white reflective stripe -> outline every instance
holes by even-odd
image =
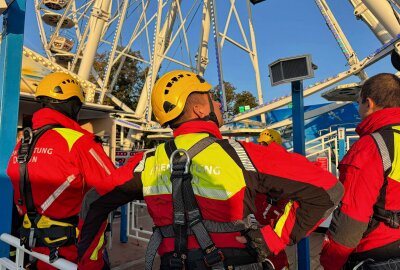
[[[107,167],[103,161],[99,156],[96,151],[92,148],[89,151],[89,152],[95,159],[99,164],[106,172],[109,176],[111,174],[110,170]]]
[[[46,200],[41,206],[42,212],[43,214],[51,205],[61,194],[61,193],[65,191],[65,189],[69,187],[71,182],[74,180],[75,180],[75,175],[70,175],[63,184],[56,189]]]
[[[196,186],[192,186],[193,188],[194,194],[200,196],[215,199],[227,200],[231,197],[233,193],[225,190],[213,189]],[[158,186],[151,186],[143,187],[143,192],[144,196],[163,194],[172,194],[172,185],[162,185]]]
[[[144,153],[142,160],[141,160],[134,170],[134,172],[142,172],[144,168],[146,157],[147,159],[147,154],[155,151],[155,149],[151,149],[145,152]]]
[[[158,185],[160,186],[151,186],[143,187],[143,192],[144,196],[152,195],[165,194],[172,194],[172,185],[166,185],[168,186],[162,185]]]
[[[234,149],[238,155],[246,171],[256,171],[246,152],[240,143],[234,140],[228,140],[231,145]]]
[[[216,189],[207,188],[196,186],[192,186],[195,194],[200,196],[209,198],[214,199],[218,199],[225,200],[229,199],[232,195],[233,193],[226,190]]]

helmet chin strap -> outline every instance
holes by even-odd
[[[199,119],[206,121],[210,121],[214,122],[219,128],[220,125],[218,121],[218,119],[215,113],[214,108],[210,94],[206,94],[208,95],[208,99],[210,108],[210,114],[204,117]]]

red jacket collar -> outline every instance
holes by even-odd
[[[212,122],[200,121],[191,121],[183,124],[173,131],[173,136],[176,137],[180,135],[182,135],[192,133],[208,133],[216,137],[217,138],[222,139],[222,136],[216,124]]]
[[[398,124],[400,125],[400,108],[388,108],[376,111],[370,115],[366,118],[357,126],[356,131],[360,136],[371,134],[373,132],[385,126],[389,125]]]
[[[32,120],[33,127],[31,128],[36,129],[46,125],[53,124],[60,125],[66,128],[68,128],[81,132],[81,133],[93,135],[93,134],[84,129],[82,129],[78,123],[59,112],[55,110],[48,108],[43,108],[34,113]]]

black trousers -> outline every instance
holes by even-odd
[[[364,252],[359,253],[355,253],[350,256],[348,261],[345,267],[345,270],[350,270],[359,265],[358,270],[368,270],[383,269],[381,270],[390,269],[400,269],[400,240],[391,243],[382,247],[377,248]],[[361,262],[365,262],[364,263],[360,265]]]
[[[395,258],[397,259],[391,259],[384,261],[380,261],[366,260],[362,262],[348,262],[346,265],[345,269],[348,270],[354,270],[352,269],[359,270],[400,270],[400,258]]]

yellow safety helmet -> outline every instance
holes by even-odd
[[[257,141],[260,142],[264,142],[268,144],[275,142],[281,145],[282,143],[282,139],[280,135],[276,130],[272,129],[265,129],[265,130],[261,132],[259,137]]]
[[[151,98],[152,108],[156,119],[162,126],[175,119],[181,114],[184,109],[188,96],[194,92],[200,92],[207,93],[213,87],[200,76],[192,72],[183,70],[175,70],[177,71],[172,71],[165,74],[157,81],[153,89]]]
[[[40,99],[42,97],[48,97],[57,100],[66,100],[70,98],[75,96],[79,98],[82,103],[84,103],[84,96],[81,88],[77,80],[70,75],[66,73],[59,72],[55,72],[48,75],[43,78],[39,84],[36,91],[35,96]]]

